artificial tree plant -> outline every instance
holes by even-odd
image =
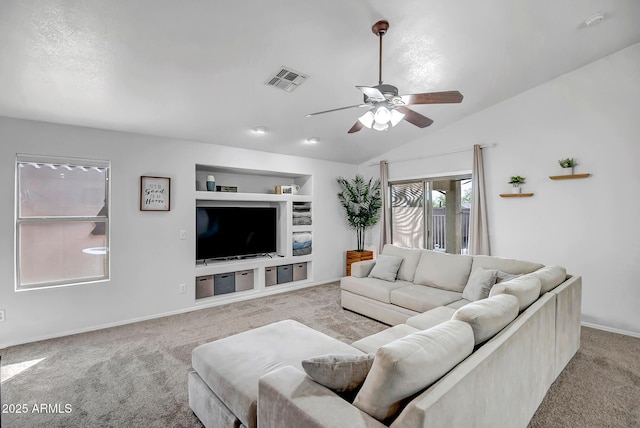
[[[367,181],[363,176],[358,174],[353,179],[349,180],[342,177],[336,178],[341,190],[338,194],[340,204],[344,207],[348,224],[356,230],[357,246],[357,251],[360,252],[364,251],[365,232],[367,228],[376,224],[380,217],[380,212],[382,204],[380,184],[380,180],[371,178]]]

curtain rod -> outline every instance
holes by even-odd
[[[398,163],[410,161],[415,160],[426,159],[446,155],[459,153],[473,150],[473,146],[469,148],[459,149],[446,152],[442,152],[425,156],[415,157],[396,160],[386,162],[390,164],[393,163]],[[493,143],[491,144],[482,145],[479,147],[484,148],[496,147],[497,143]],[[379,162],[373,162],[368,164],[368,166],[372,166],[379,165]]]

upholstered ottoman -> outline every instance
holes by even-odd
[[[257,425],[256,414],[259,378],[277,368],[288,366],[292,366],[302,370],[301,360],[308,358],[328,354],[344,354],[365,355],[361,351],[293,320],[285,320],[244,332],[196,347],[192,353],[192,365],[195,371],[189,373],[188,380],[190,407],[206,427],[238,427],[242,425],[253,428]]]

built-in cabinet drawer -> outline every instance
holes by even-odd
[[[290,265],[282,265],[277,267],[277,283],[280,284],[287,283],[293,281],[293,265],[289,264]]]
[[[274,265],[270,267],[266,267],[265,270],[265,285],[268,286],[272,286],[277,284],[277,269]]]
[[[304,263],[297,263],[293,265],[293,281],[307,280],[307,264],[306,262]]]
[[[231,293],[235,292],[235,273],[232,272],[228,273],[214,274],[214,295],[219,295],[224,294]]]
[[[250,290],[254,289],[254,272],[252,268],[251,270],[239,271],[235,272],[235,292]]]
[[[214,295],[213,275],[208,275],[206,276],[202,276],[196,277],[196,299],[206,298]]]

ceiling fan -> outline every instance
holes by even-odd
[[[382,82],[382,39],[389,27],[388,21],[382,20],[375,23],[372,28],[372,32],[379,37],[379,81],[377,86],[356,86],[364,95],[364,103],[308,114],[307,117],[313,116],[336,111],[360,107],[365,107],[369,110],[360,117],[356,123],[349,129],[348,133],[355,133],[364,127],[380,131],[385,131],[395,126],[403,119],[416,126],[424,128],[432,124],[433,120],[406,107],[408,105],[451,103],[460,103],[464,96],[458,91],[435,92],[406,95],[399,95],[397,87]]]

